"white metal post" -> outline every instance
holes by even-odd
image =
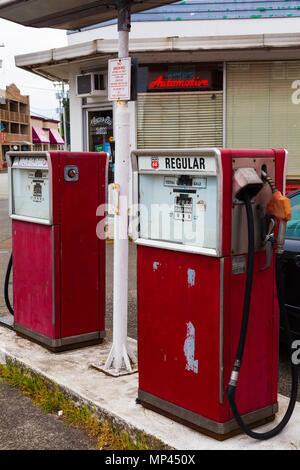
[[[128,228],[129,206],[129,186],[130,164],[130,113],[128,107],[128,102],[119,100],[116,104],[115,109],[115,180],[119,187],[119,208],[118,215],[114,215],[114,261],[113,304],[113,343],[104,368],[107,371],[111,370],[115,374],[119,375],[132,371],[131,362],[136,362],[136,358],[127,343],[128,301]],[[118,11],[119,49],[118,54],[119,59],[128,57],[129,53],[130,9],[130,2],[120,4]]]

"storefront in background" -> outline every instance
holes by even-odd
[[[136,105],[136,144],[138,148],[173,148],[206,147],[257,148],[282,147],[289,151],[287,177],[289,184],[300,185],[300,61],[265,61],[260,62],[196,63],[156,64],[140,65],[138,77],[138,99]],[[103,103],[101,108],[86,109],[87,135],[87,149],[91,151],[105,151],[111,154],[111,142],[113,138],[113,108],[111,104]]]
[[[223,146],[223,63],[178,63],[176,64],[155,64],[139,67],[139,75],[137,113],[137,148],[177,148]]]
[[[288,150],[288,159],[287,178],[290,185],[300,185],[300,61],[266,61],[262,62],[250,62],[230,63],[226,64],[226,146],[238,148],[270,148],[280,147]]]
[[[136,144],[138,148],[156,148],[214,146],[222,146],[223,138],[223,63],[156,64],[140,65],[138,76],[138,100],[133,111],[135,115],[133,120],[136,124]],[[85,122],[85,150],[99,152],[104,151],[110,154],[109,175],[109,181],[113,181],[114,158],[114,134],[113,103],[108,103],[106,98],[99,98],[98,106],[95,100],[83,99],[83,118]]]
[[[288,152],[287,180],[290,185],[300,185],[300,61],[263,61],[258,62],[229,62],[224,64],[177,64],[158,66],[141,67],[140,91],[137,108],[137,143],[139,148],[227,147],[238,148],[285,148]]]

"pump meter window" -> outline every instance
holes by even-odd
[[[15,157],[12,166],[12,207],[13,215],[33,218],[34,219],[40,219],[49,220],[49,178],[48,163],[46,157],[29,158]]]
[[[140,238],[174,243],[184,245],[190,245],[200,248],[217,249],[217,178],[214,158],[186,157],[169,158],[163,157],[155,159],[154,166],[149,157],[139,157],[139,186]],[[156,172],[150,170],[149,163]]]

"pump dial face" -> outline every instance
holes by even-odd
[[[175,197],[174,212],[174,216],[176,220],[185,220],[192,221],[193,202],[192,198],[185,194],[179,194],[181,195]]]

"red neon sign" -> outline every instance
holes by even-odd
[[[184,80],[174,80],[170,78],[167,80],[163,80],[163,76],[160,76],[157,80],[153,81],[150,85],[150,88],[192,88],[203,87],[203,86],[207,87],[208,85],[208,80],[200,80],[199,77],[193,77],[192,79]]]

